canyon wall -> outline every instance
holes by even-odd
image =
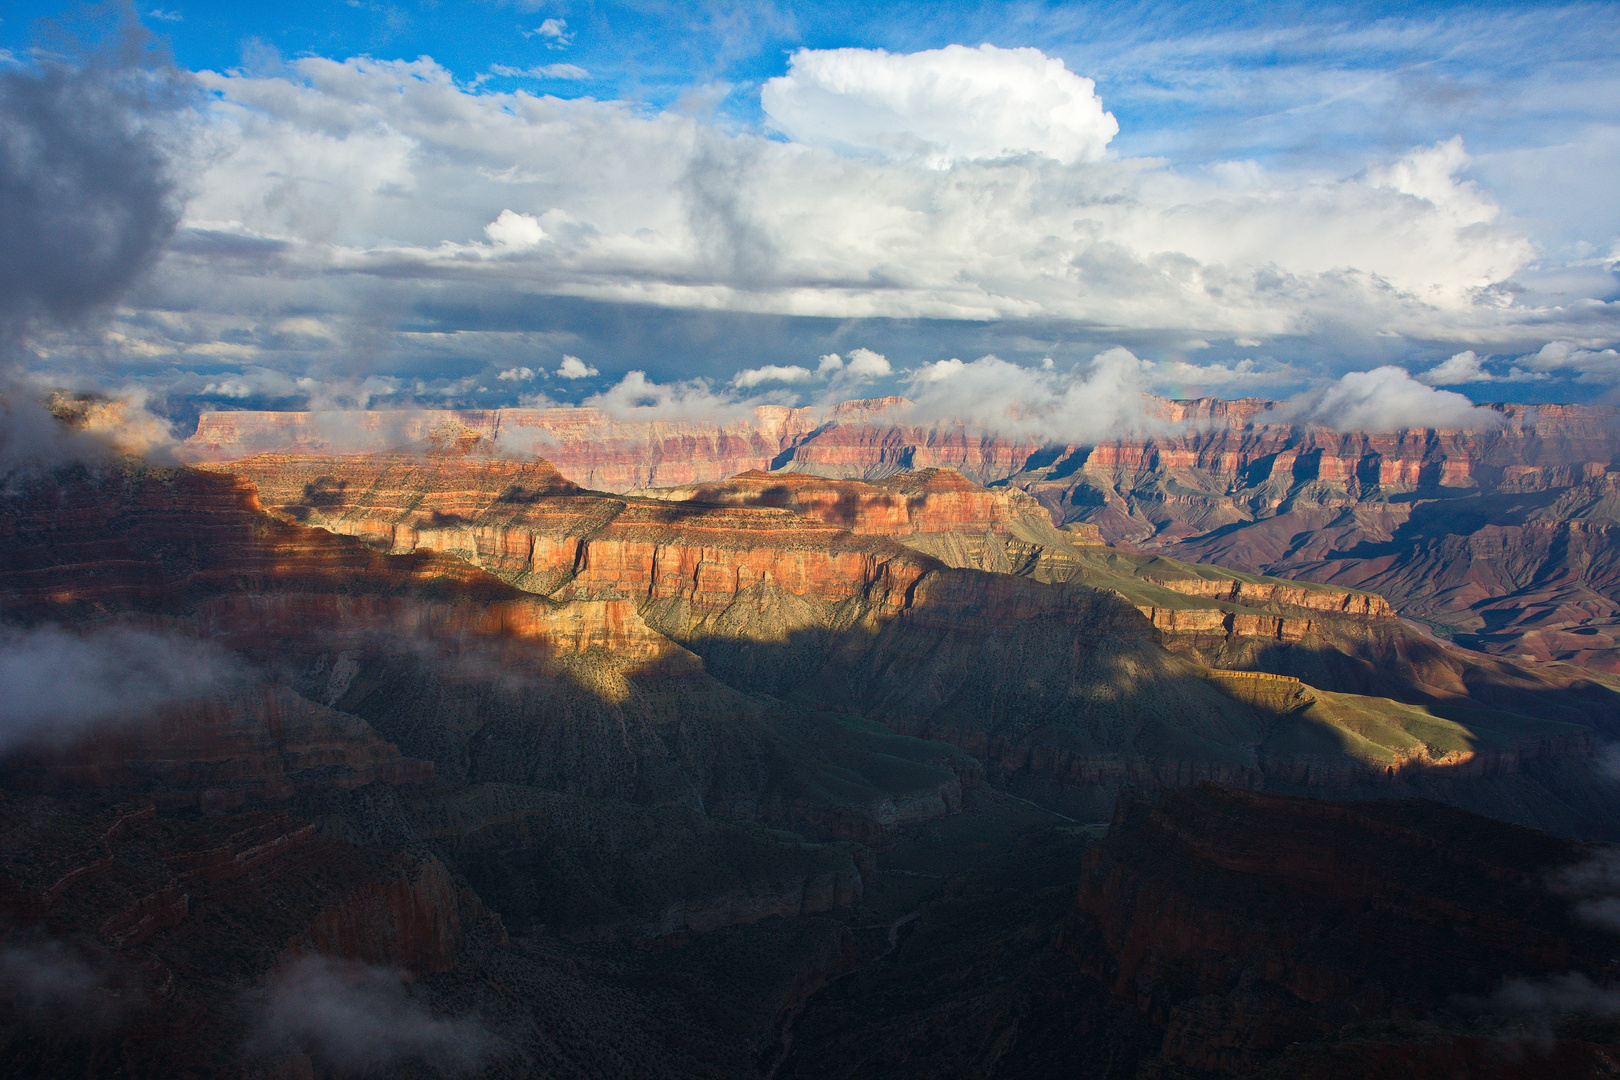
[[[184,451],[199,460],[236,458],[252,450],[339,447],[342,439],[320,435],[321,426],[393,432],[394,443],[425,440],[436,425],[464,432],[464,443],[541,453],[572,480],[608,491],[686,485],[686,498],[698,497],[697,486],[750,470],[876,480],[909,470],[950,466],[972,482],[1016,487],[1039,499],[1055,524],[1097,529],[1098,539],[1196,562],[1380,593],[1400,612],[1474,649],[1620,672],[1620,576],[1615,570],[1620,508],[1610,470],[1620,449],[1620,426],[1612,409],[1576,405],[1493,406],[1495,422],[1470,431],[1410,430],[1387,433],[1345,433],[1272,421],[1277,403],[1258,400],[1149,401],[1157,432],[1093,445],[1005,439],[957,425],[909,426],[901,398],[850,402],[824,412],[763,407],[751,418],[719,424],[617,420],[591,410],[502,411],[486,413],[206,414]],[[791,501],[816,497],[779,479],[748,498]],[[523,445],[502,432],[545,432],[548,442]]]

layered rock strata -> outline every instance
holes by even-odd
[[[407,819],[374,821],[378,797],[345,802],[348,794],[402,785],[448,796],[468,781],[514,783],[701,814],[706,801],[722,811],[878,842],[892,826],[896,803],[943,814],[975,765],[950,749],[907,742],[917,760],[898,773],[871,737],[773,711],[707,677],[697,657],[646,625],[635,607],[640,594],[560,602],[525,593],[448,554],[382,554],[362,543],[264,516],[251,489],[231,477],[133,466],[91,472],[73,468],[28,479],[10,492],[0,523],[11,543],[0,565],[0,611],[11,620],[64,622],[91,635],[114,621],[218,641],[262,668],[244,685],[200,701],[178,701],[57,746],[27,746],[8,755],[1,770],[10,786],[42,791],[121,792],[173,811],[189,807],[211,812],[264,803],[322,808],[334,834],[402,842],[420,840]],[[816,911],[824,893],[840,904],[859,896],[858,873],[826,884],[823,849],[801,842],[782,849],[769,881],[719,873],[704,887],[701,874],[676,891],[693,924],[708,928],[786,910],[794,879],[801,895],[795,910]],[[640,908],[587,926],[593,932],[662,932]],[[754,842],[735,831],[715,840],[721,863]],[[831,800],[819,778],[828,769],[847,790]],[[547,850],[561,841],[542,829],[532,842]],[[597,828],[611,834],[613,814],[601,810]]]
[[[307,458],[261,455],[228,466],[257,485],[276,514],[367,539],[393,552],[449,551],[526,589],[557,599],[587,597],[634,605],[644,623],[701,657],[706,672],[743,691],[877,719],[894,731],[954,745],[987,765],[999,783],[1024,775],[1087,796],[1086,813],[1103,813],[1121,783],[1158,788],[1210,779],[1244,786],[1389,784],[1429,770],[1454,778],[1515,773],[1526,760],[1585,753],[1593,736],[1582,722],[1614,711],[1613,694],[1468,660],[1402,626],[1377,595],[1192,566],[1109,548],[1053,525],[1023,492],[979,488],[948,469],[901,475],[876,483],[753,473],[722,483],[621,497],[574,488],[544,462],[396,454]],[[1296,707],[1268,711],[1198,676],[1208,664],[1302,674],[1324,689]],[[704,804],[713,812],[804,823],[807,814],[843,835],[868,840],[832,811],[712,791]],[[860,813],[887,826],[950,809],[955,797],[948,787],[922,799],[866,801]],[[1525,717],[1479,710],[1471,695],[1501,690],[1497,708],[1525,703]],[[363,715],[396,715],[403,703]]]
[[[842,405],[822,415],[773,407],[732,425],[669,424],[608,418],[591,410],[400,415],[206,413],[187,451],[202,458],[236,458],[255,449],[330,448],[343,440],[318,434],[325,426],[400,429],[391,445],[422,438],[437,424],[462,425],[492,446],[505,426],[546,431],[551,442],[518,447],[541,452],[575,480],[611,490],[716,481],[751,468],[873,480],[908,470],[947,465],[980,484],[1004,483],[1036,496],[1058,524],[1093,525],[1105,540],[1241,570],[1315,580],[1383,594],[1401,611],[1495,654],[1574,663],[1606,671],[1615,666],[1617,592],[1611,531],[1617,520],[1608,476],[1620,444],[1610,411],[1586,406],[1495,406],[1498,421],[1472,430],[1345,434],[1276,421],[1276,403],[1255,400],[1150,401],[1164,427],[1152,436],[1087,445],[1010,440],[950,425],[909,426],[903,400],[878,399]]]

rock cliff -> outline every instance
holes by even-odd
[[[989,768],[992,779],[1075,800],[1074,812],[1104,814],[1121,784],[1162,787],[1211,779],[1250,787],[1383,785],[1435,769],[1452,780],[1521,772],[1526,761],[1583,755],[1591,744],[1590,720],[1616,715],[1614,696],[1603,687],[1470,659],[1409,629],[1376,594],[1226,571],[1107,547],[1085,532],[1056,529],[1033,498],[1017,490],[981,488],[951,470],[935,469],[868,482],[753,472],[723,482],[619,496],[575,488],[543,461],[396,453],[313,457],[257,455],[223,467],[254,483],[274,514],[360,538],[395,553],[452,553],[523,589],[575,605],[584,600],[631,605],[643,624],[700,657],[706,673],[750,695],[878,720],[893,731],[957,747]],[[880,836],[855,820],[893,824],[951,809],[954,788],[919,785],[912,795],[874,794],[816,810],[801,799],[709,788],[702,798],[709,811],[826,828],[855,840]],[[1267,712],[1199,676],[1207,666],[1303,677],[1319,690],[1304,706]],[[394,668],[387,696],[343,704],[389,729],[428,698],[415,676]],[[403,745],[452,775],[528,782],[527,777],[441,754],[407,738]],[[1535,823],[1568,830],[1572,821],[1537,781],[1516,804]],[[635,790],[632,769],[616,787],[568,789],[587,795]]]
[[[876,480],[906,471],[949,466],[976,484],[1004,484],[1035,496],[1057,524],[1094,527],[1105,541],[1242,571],[1329,583],[1385,595],[1400,613],[1494,654],[1573,663],[1601,671],[1620,670],[1612,532],[1617,512],[1609,476],[1620,442],[1611,410],[1581,406],[1495,406],[1500,422],[1477,430],[1346,434],[1276,422],[1276,403],[1257,400],[1155,401],[1162,430],[1149,437],[1087,445],[1008,440],[949,424],[908,426],[904,400],[876,399],[819,412],[768,407],[726,424],[623,422],[586,409],[481,413],[205,414],[185,451],[198,459],[235,458],[256,450],[375,448],[425,440],[436,425],[458,425],[483,445],[543,454],[573,480],[607,490],[712,483],[746,470]],[[505,440],[502,431],[545,434]],[[372,433],[350,440],[350,429]]]

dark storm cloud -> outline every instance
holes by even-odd
[[[0,72],[0,325],[13,332],[36,320],[70,324],[118,298],[152,262],[176,228],[182,206],[162,132],[163,120],[186,104],[189,84],[163,61],[127,7],[101,9],[99,22],[110,27],[108,46],[78,55],[37,53],[31,65]]]

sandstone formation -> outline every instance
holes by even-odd
[[[1159,426],[1151,435],[1093,445],[1005,439],[957,425],[908,425],[903,399],[848,402],[824,413],[763,406],[753,416],[721,424],[616,420],[593,410],[322,414],[206,413],[183,451],[198,460],[231,459],[258,450],[377,448],[424,440],[437,425],[468,431],[485,447],[542,454],[573,481],[608,490],[711,483],[750,469],[874,480],[911,470],[950,466],[978,484],[1003,484],[1034,494],[1056,523],[1095,526],[1103,539],[1196,562],[1380,593],[1400,612],[1468,645],[1504,656],[1563,661],[1601,671],[1620,670],[1614,639],[1620,588],[1613,570],[1615,512],[1610,473],[1620,442],[1612,411],[1588,406],[1496,406],[1500,423],[1475,430],[1345,434],[1275,421],[1276,403],[1257,400],[1151,401]]]
[[[542,460],[398,453],[315,457],[257,455],[223,467],[255,484],[273,513],[363,539],[393,553],[447,552],[554,601],[630,604],[643,624],[701,658],[705,672],[744,692],[878,720],[891,731],[957,747],[989,768],[991,779],[1071,799],[1074,812],[1104,814],[1121,784],[1163,787],[1209,779],[1251,787],[1352,788],[1407,783],[1428,772],[1446,782],[1523,774],[1528,763],[1586,757],[1598,725],[1620,722],[1613,693],[1600,685],[1502,664],[1446,648],[1403,625],[1376,594],[1226,571],[1105,547],[1094,534],[1054,528],[1036,501],[1016,490],[980,488],[951,470],[933,469],[867,482],[753,472],[722,482],[621,496],[578,489]],[[811,809],[802,801],[709,792],[703,804],[711,813],[830,827],[835,834],[868,841],[877,836],[848,815],[892,826],[952,809],[954,785],[927,794],[919,776],[917,794]],[[1207,666],[1305,678],[1312,685],[1294,706],[1269,710],[1198,674]],[[1590,810],[1571,810],[1540,781],[1521,779],[1534,793],[1513,797],[1518,817],[1551,828],[1606,836]],[[420,686],[345,706],[386,727],[419,706]],[[401,745],[455,775],[530,782],[512,773],[480,773],[408,739]]]
[[[366,842],[426,840],[408,814],[374,790],[406,785],[426,807],[471,781],[509,783],[703,816],[705,802],[746,820],[798,822],[820,836],[881,841],[900,804],[943,814],[973,766],[947,747],[902,740],[913,760],[897,771],[889,742],[810,718],[778,714],[706,676],[697,657],[646,625],[628,598],[559,602],[522,592],[451,555],[378,553],[360,542],[270,518],[240,480],[192,471],[127,467],[91,472],[71,467],[17,486],[0,517],[10,545],[0,566],[0,610],[9,620],[68,622],[91,634],[104,625],[142,625],[220,642],[261,667],[245,686],[208,701],[172,703],[153,715],[61,745],[25,746],[0,765],[9,785],[24,790],[128,795],[165,809],[221,810],[257,804],[298,805],[322,818],[329,832]],[[688,875],[661,896],[656,890],[578,927],[579,934],[664,934],[672,901],[705,928],[782,912],[797,889],[794,912],[858,899],[860,876],[850,851],[832,859],[814,842],[775,847],[769,861],[735,856],[759,842],[741,828],[705,834],[723,873]],[[525,842],[552,851],[585,821],[611,832],[614,807],[586,803],[529,830]],[[829,799],[817,777],[830,768],[840,777],[842,798]],[[752,865],[770,870],[763,881],[733,870]],[[651,844],[668,860],[680,843]]]

